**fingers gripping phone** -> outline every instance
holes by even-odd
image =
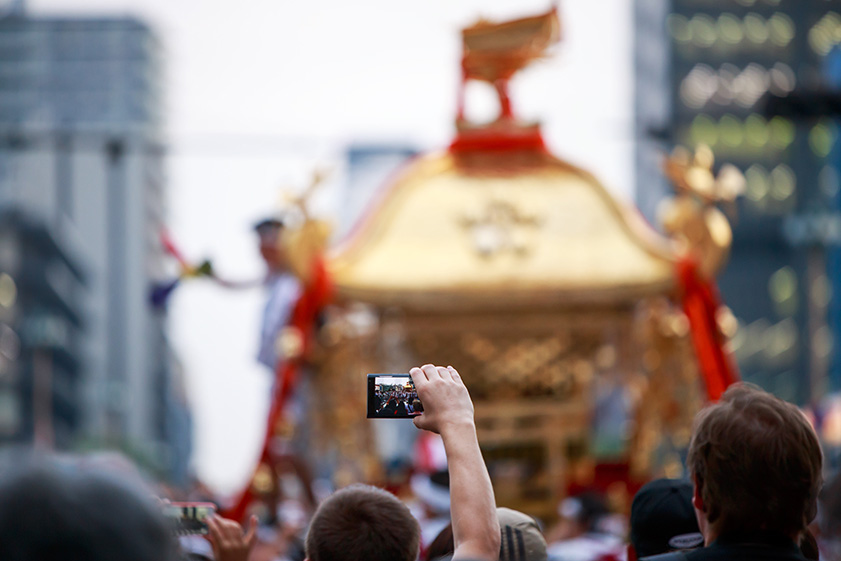
[[[171,526],[175,534],[180,536],[184,535],[207,534],[208,530],[207,519],[215,513],[216,508],[213,503],[199,502],[172,502],[163,505],[163,512],[166,518],[171,522]]]
[[[418,397],[411,375],[399,373],[400,374],[368,374],[367,381],[367,418],[386,419],[399,419],[412,418],[423,413],[423,405]]]

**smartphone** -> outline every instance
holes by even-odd
[[[423,405],[418,397],[411,375],[407,374],[368,374],[367,381],[367,418],[386,419],[400,419],[411,418],[423,413]]]
[[[201,502],[172,502],[163,505],[163,512],[165,516],[170,522],[174,533],[179,536],[183,535],[208,534],[207,518],[216,513],[216,507],[213,503]]]

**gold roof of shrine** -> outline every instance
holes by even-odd
[[[674,252],[668,240],[655,232],[636,211],[617,202],[592,175],[541,150],[460,153],[451,151],[423,156],[409,163],[344,243],[328,259],[339,296],[373,304],[421,310],[443,309],[458,310],[515,309],[602,303],[617,304],[670,290],[673,282]]]

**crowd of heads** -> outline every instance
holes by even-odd
[[[376,412],[378,416],[406,416],[419,415],[424,411],[421,402],[415,389],[399,384],[379,384],[375,390],[375,395],[378,401]]]
[[[562,538],[527,514],[503,508],[497,509],[499,559],[506,561],[602,561],[626,559],[631,561],[672,551],[697,552],[723,547],[723,536],[736,543],[740,538],[784,540],[799,545],[802,559],[818,559],[818,541],[825,560],[841,552],[841,479],[832,480],[822,491],[822,453],[815,432],[799,409],[757,388],[741,384],[730,388],[719,401],[698,413],[687,453],[687,479],[656,479],[641,487],[632,501],[626,534],[611,536],[601,523],[612,514],[603,497],[590,492],[561,501],[558,514],[565,525]],[[97,560],[153,561],[214,559],[214,550],[200,537],[178,540],[161,514],[161,506],[137,478],[84,467],[78,462],[35,459],[5,470],[0,486],[0,558],[5,561],[42,560]],[[430,544],[421,542],[421,526],[406,503],[381,488],[356,484],[332,493],[309,518],[308,525],[286,536],[286,544],[299,543],[284,550],[282,558],[291,561],[429,561],[452,558],[456,547],[453,525],[447,525]],[[253,540],[259,542],[269,530],[265,524],[250,534],[234,521],[227,521],[243,557],[223,557],[216,560],[246,559]],[[383,386],[383,398],[411,399],[417,394],[401,386]],[[819,530],[814,524],[819,500],[823,503]],[[253,554],[251,561],[278,559],[274,557]],[[725,552],[715,558],[736,559]]]

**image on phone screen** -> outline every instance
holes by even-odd
[[[368,418],[388,419],[403,418],[411,418],[423,413],[423,406],[418,396],[412,380],[409,374],[368,374]]]
[[[163,505],[163,514],[169,520],[171,529],[175,535],[183,536],[188,535],[202,535],[208,533],[207,518],[215,514],[215,505],[211,503],[191,502],[176,502]]]

